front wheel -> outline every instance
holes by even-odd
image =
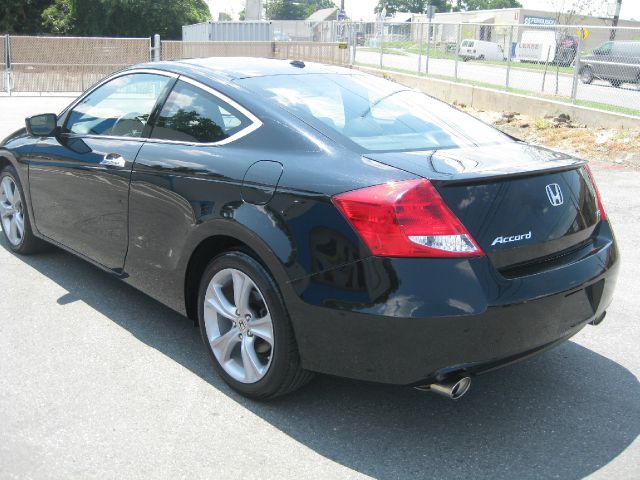
[[[591,84],[594,79],[594,76],[593,71],[590,66],[586,66],[581,69],[579,73],[580,75],[580,80],[585,84]]]
[[[257,399],[273,398],[291,392],[311,380],[311,373],[302,369],[292,326],[277,286],[271,276],[260,263],[246,253],[239,251],[224,252],[211,261],[202,278],[199,295],[199,320],[202,335],[216,370],[229,385],[243,395]]]
[[[29,219],[28,211],[24,199],[24,195],[20,181],[14,166],[6,166],[0,173],[0,222],[4,236],[8,243],[12,251],[21,254],[29,254],[34,253],[40,250],[45,243],[35,237],[32,231]]]

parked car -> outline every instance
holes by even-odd
[[[581,58],[580,63],[581,67],[579,73],[581,81],[586,84],[592,83],[594,79],[600,79],[610,82],[614,87],[619,87],[624,83],[632,83],[640,86],[640,41],[609,41],[604,43],[594,50],[591,55],[587,55]]]
[[[364,46],[365,44],[365,36],[364,32],[356,32],[356,37],[355,35],[356,41],[356,45],[359,46]]]
[[[7,247],[23,256],[52,243],[80,257],[192,319],[198,325],[215,369],[230,386],[251,398],[271,398],[297,389],[318,372],[371,381],[413,386],[458,398],[468,390],[471,377],[547,350],[570,338],[586,325],[601,323],[610,304],[619,265],[616,241],[592,176],[585,161],[522,142],[440,101],[395,83],[349,69],[292,61],[251,58],[212,58],[142,64],[117,72],[91,88],[59,114],[36,115],[0,144],[0,216]]]
[[[459,50],[459,55],[465,62],[471,59],[484,60],[505,60],[506,56],[502,47],[500,44],[493,42],[471,39],[466,39],[461,42]]]

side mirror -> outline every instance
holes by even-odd
[[[26,118],[25,122],[27,131],[31,136],[45,137],[49,137],[55,134],[57,127],[57,114],[42,114]]]

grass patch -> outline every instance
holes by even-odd
[[[383,46],[384,53],[401,55],[405,56],[410,53],[413,54],[420,54],[420,44],[411,42],[385,42]],[[429,54],[430,58],[441,59],[455,60],[456,54],[452,52],[448,51],[432,46]],[[545,67],[544,63],[524,63],[512,61],[511,68],[514,69],[540,71],[544,71]],[[491,60],[469,60],[467,63],[479,65],[490,65],[501,66],[506,69],[507,65],[507,61]],[[573,75],[575,70],[574,67],[559,67],[559,73]],[[556,73],[557,66],[549,64],[547,68],[549,75]],[[427,53],[427,45],[423,43],[422,52],[424,57]],[[362,50],[369,51],[379,51],[379,49],[368,48],[364,47]]]
[[[400,50],[397,50],[392,48],[388,48],[383,46],[382,50],[385,55],[389,54],[394,55],[404,56],[408,56],[409,54]],[[358,51],[362,51],[378,53],[381,52],[379,48],[360,47]]]
[[[576,99],[576,105],[602,110],[634,116],[640,117],[640,110],[632,108],[613,105],[605,104],[598,102]],[[558,101],[569,103],[571,102],[571,99],[564,97],[558,97]]]
[[[537,117],[534,119],[534,123],[537,130],[545,130],[551,127],[551,123],[546,119]]]

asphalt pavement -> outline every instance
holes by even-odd
[[[411,479],[424,478],[525,479],[553,478],[640,479],[640,360],[638,315],[640,311],[640,251],[637,240],[640,235],[640,172],[595,165],[595,172],[622,251],[622,266],[615,298],[603,325],[586,328],[570,341],[544,355],[474,379],[470,393],[458,403],[401,387],[385,386],[320,376],[301,391],[271,403],[250,402],[232,392],[213,372],[199,334],[191,322],[78,258],[56,249],[29,258],[11,254],[3,238],[0,246],[0,479],[219,478],[295,479],[358,478]],[[19,127],[27,114],[58,110],[71,99],[0,99],[0,138]]]
[[[636,85],[624,84],[619,88],[614,87],[607,82],[596,79],[592,84],[586,85],[578,81],[577,99],[636,109],[640,110],[640,90]],[[510,73],[510,87],[550,95],[556,94],[556,76],[551,65],[543,83],[543,71],[520,68],[515,64]],[[458,61],[458,78],[491,84],[501,87],[505,86],[507,66],[480,63],[475,61],[467,62]],[[394,68],[418,72],[419,56],[415,54],[407,54],[401,55],[387,53],[383,54],[383,65],[387,68]],[[455,61],[450,59],[438,59],[430,58],[429,63],[429,73],[454,78],[455,72]],[[357,50],[356,62],[376,66],[380,65],[380,52]],[[574,76],[562,73],[558,77],[558,94],[567,97],[571,96]],[[423,55],[421,72],[426,72],[426,56]]]

